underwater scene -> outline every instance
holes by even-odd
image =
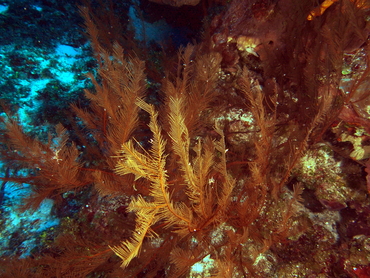
[[[152,278],[169,277],[198,278],[202,277],[313,278],[370,278],[370,0],[18,0],[0,0],[0,277],[23,278],[110,278],[127,277]]]

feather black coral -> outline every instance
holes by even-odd
[[[182,98],[170,98],[170,114],[169,118],[170,126],[169,138],[172,151],[177,156],[182,178],[186,186],[187,202],[174,202],[170,192],[174,190],[169,183],[170,175],[166,168],[166,159],[168,155],[165,153],[166,141],[162,135],[162,131],[158,123],[158,115],[153,106],[148,104],[141,100],[137,101],[138,106],[150,114],[150,119],[149,127],[153,135],[151,142],[151,147],[148,151],[141,148],[136,149],[133,140],[123,144],[115,170],[119,175],[134,174],[136,179],[143,178],[149,180],[151,185],[149,194],[151,201],[147,201],[144,197],[140,196],[133,198],[127,210],[136,213],[136,227],[131,239],[111,248],[123,261],[122,266],[127,266],[133,258],[138,255],[145,237],[157,236],[151,227],[158,222],[162,222],[166,228],[174,231],[182,237],[203,228],[219,220],[229,201],[234,185],[234,181],[228,174],[226,170],[225,146],[222,132],[220,128],[216,127],[216,131],[221,137],[221,141],[208,141],[208,146],[203,147],[200,140],[194,149],[196,154],[193,158],[189,157],[191,152],[188,131],[184,121],[184,116],[182,111],[183,103]],[[213,188],[210,175],[211,170],[216,171],[223,176],[225,183],[218,189]],[[220,155],[219,162],[215,162],[214,155],[217,151]],[[217,209],[212,209],[215,205],[214,199],[218,200]]]

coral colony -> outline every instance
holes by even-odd
[[[1,224],[0,277],[199,277],[370,277],[370,61],[369,38],[370,0],[220,0],[82,1],[77,7],[65,0],[49,4],[3,1],[0,10],[0,20],[11,36],[9,41],[2,35],[2,102],[0,126],[1,185],[0,192]],[[34,26],[44,29],[32,36],[27,35]],[[23,27],[16,32],[13,23]]]

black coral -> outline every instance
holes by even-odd
[[[193,149],[193,155],[182,109],[184,101],[180,98],[170,98],[170,114],[169,118],[170,128],[169,132],[171,155],[176,155],[181,174],[176,177],[166,169],[166,159],[168,155],[165,151],[167,141],[162,137],[162,132],[157,119],[158,115],[154,107],[140,100],[138,102],[139,107],[149,113],[151,118],[149,127],[153,135],[151,142],[151,147],[148,151],[141,148],[136,149],[134,140],[123,144],[116,168],[117,173],[123,175],[131,173],[135,175],[136,179],[143,178],[150,181],[150,192],[148,197],[138,196],[131,201],[128,210],[136,213],[136,227],[131,239],[123,242],[120,246],[111,247],[115,253],[123,259],[123,266],[127,266],[133,258],[137,256],[146,236],[156,236],[155,232],[150,227],[159,222],[163,223],[166,228],[174,231],[182,237],[202,229],[220,219],[227,206],[235,181],[227,174],[224,139],[222,132],[217,126],[216,130],[222,138],[218,141],[206,140],[197,142]],[[170,180],[175,180],[179,183],[184,183],[187,200],[175,203],[173,195],[175,188]],[[212,176],[216,173],[221,176],[224,182],[220,185]],[[218,160],[214,159],[218,152]]]

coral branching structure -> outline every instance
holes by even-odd
[[[176,57],[163,58],[166,67],[162,80],[151,80],[145,73],[147,68],[156,68],[142,55],[120,45],[122,38],[107,38],[101,21],[90,6],[80,8],[98,66],[97,75],[89,74],[95,89],[85,91],[90,106],[84,108],[78,103],[73,104],[69,130],[58,124],[48,140],[31,137],[23,131],[15,116],[9,112],[2,118],[1,155],[11,170],[7,181],[32,184],[35,194],[26,200],[28,206],[37,207],[45,197],[54,199],[56,208],[65,206],[66,194],[79,195],[87,204],[76,215],[63,218],[59,236],[42,251],[22,260],[2,259],[2,277],[195,277],[196,265],[203,265],[201,277],[286,277],[300,268],[297,278],[323,274],[327,277],[356,276],[357,270],[336,259],[336,251],[344,253],[326,230],[311,219],[313,212],[308,212],[309,194],[319,185],[313,182],[308,187],[307,174],[300,170],[303,157],[323,147],[339,153],[339,147],[326,138],[334,136],[333,125],[339,119],[365,124],[368,120],[359,120],[369,94],[364,90],[368,81],[368,4],[363,1],[338,0],[319,14],[315,0],[248,1],[234,0],[209,25],[202,42],[180,48]],[[355,59],[359,54],[364,60],[348,81],[343,76],[343,68]],[[369,202],[364,178],[356,190],[360,197],[352,197],[351,202]],[[149,96],[150,86],[156,81],[162,84],[155,100]],[[311,255],[318,246],[320,257]],[[340,178],[332,178],[334,187]],[[333,203],[321,201],[326,205],[334,207]],[[358,161],[359,165],[366,166],[366,162]]]

